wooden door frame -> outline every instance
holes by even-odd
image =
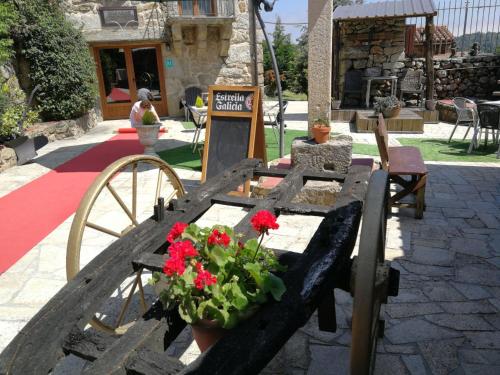
[[[162,62],[162,57],[161,44],[157,43],[132,42],[112,43],[96,43],[91,46],[95,62],[98,81],[101,108],[104,120],[128,118],[132,106],[137,100],[137,91],[132,54],[132,49],[139,47],[151,47],[155,48],[157,61],[158,76],[162,97],[162,101],[152,101],[159,116],[168,116],[167,94],[166,89],[165,74]],[[124,49],[126,66],[131,102],[129,103],[107,103],[101,64],[99,51],[102,49],[111,49],[118,48]]]

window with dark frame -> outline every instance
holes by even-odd
[[[134,6],[131,7],[100,7],[99,12],[102,27],[123,26],[138,26],[137,8]]]
[[[178,0],[179,15],[188,16],[216,16],[217,14],[216,0]]]

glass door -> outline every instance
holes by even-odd
[[[137,99],[137,89],[147,88],[153,95],[153,104],[160,117],[168,114],[167,108],[164,75],[160,58],[161,54],[160,45],[152,46],[143,46],[97,47],[94,50],[97,61],[101,107],[104,119],[115,119],[128,118],[132,106]]]

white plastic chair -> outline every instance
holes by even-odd
[[[448,144],[450,142],[459,124],[460,125],[468,125],[467,130],[463,138],[465,140],[471,127],[475,127],[478,121],[477,106],[472,100],[465,98],[459,97],[453,98],[453,104],[455,108],[457,115],[457,119],[456,123],[448,140]]]

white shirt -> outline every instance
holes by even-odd
[[[159,122],[159,118],[157,114],[153,105],[151,105],[151,109],[142,108],[140,105],[142,101],[137,101],[133,106],[130,115],[130,119],[131,125],[132,127],[136,127],[138,125],[142,125],[142,118],[144,114],[147,110],[151,111],[156,117],[158,122]]]

